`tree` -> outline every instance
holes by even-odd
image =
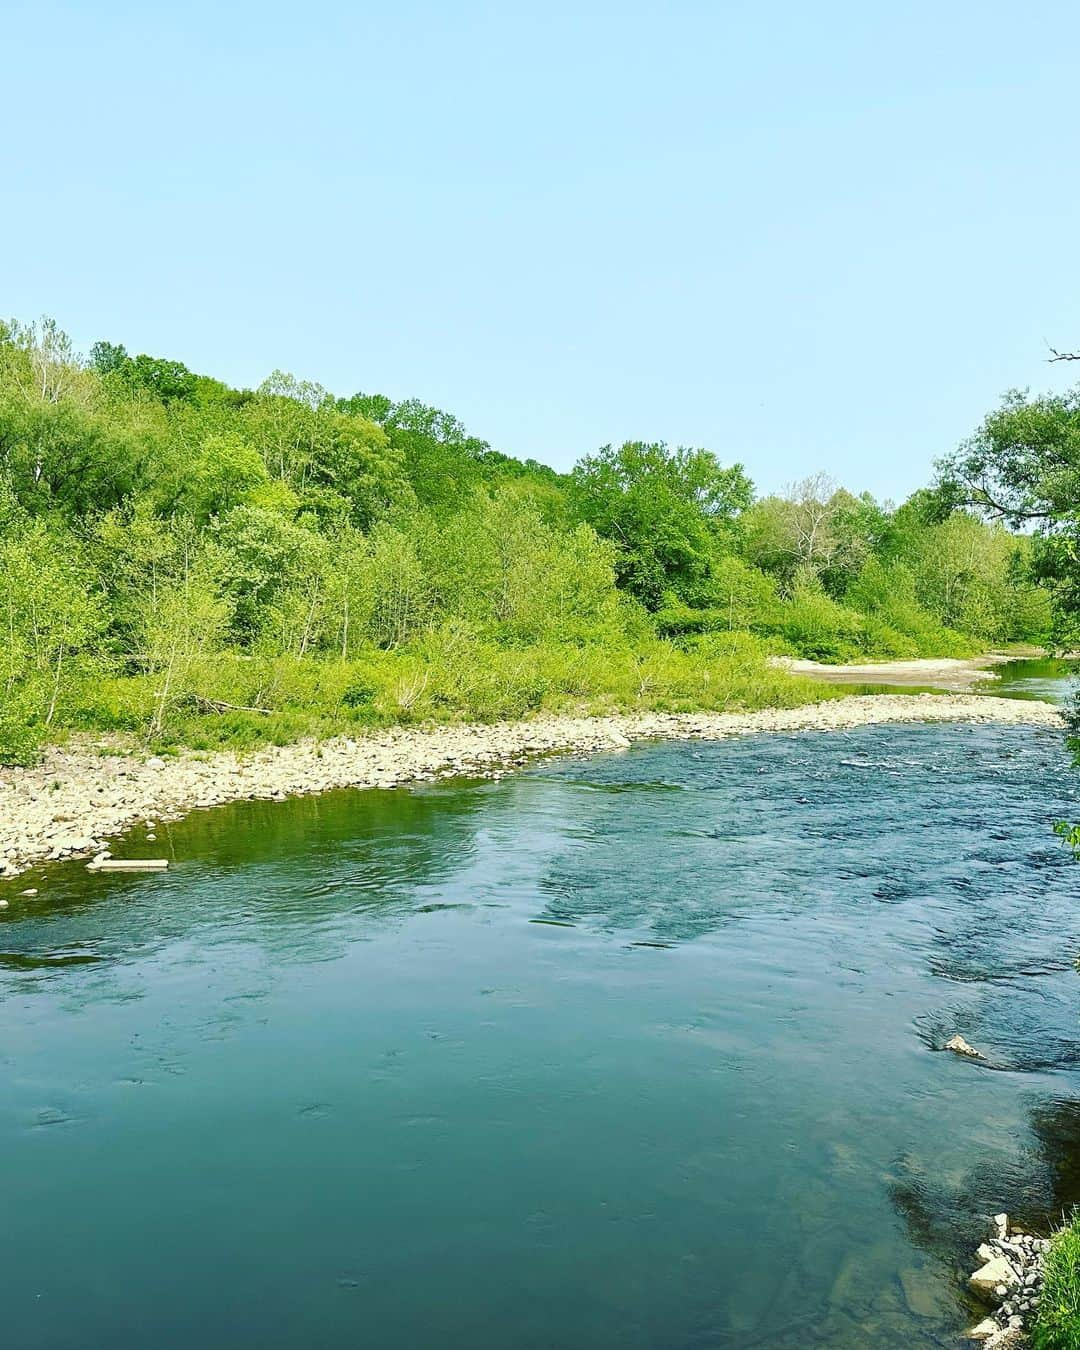
[[[752,486],[741,465],[723,467],[712,453],[703,449],[669,448],[663,443],[628,442],[619,447],[606,446],[577,463],[571,478],[571,506],[575,516],[617,547],[616,571],[619,584],[652,610],[658,609],[669,593],[690,604],[708,601],[710,571],[714,558],[731,549],[734,521],[752,500]]]
[[[829,476],[819,473],[794,484],[783,494],[765,498],[754,504],[742,522],[744,557],[790,586],[797,570],[808,569],[819,577],[831,595],[839,596],[869,556],[879,547],[887,531],[888,513],[867,493],[857,497],[838,486]]]
[[[1063,394],[1030,398],[1025,392],[1012,391],[999,408],[987,416],[978,432],[951,455],[939,462],[940,485],[959,502],[1016,526],[1034,522],[1046,530],[1072,529],[1080,506],[1080,387]]]
[[[401,449],[394,446],[383,429],[356,411],[344,411],[320,385],[297,381],[293,376],[275,371],[242,412],[247,433],[260,449],[271,473],[295,492],[300,504],[328,522],[346,519],[366,529],[395,506],[408,506],[414,499]]]
[[[379,424],[392,447],[403,456],[404,466],[420,506],[439,511],[453,509],[467,499],[482,479],[486,461],[492,453],[487,443],[468,434],[462,423],[452,415],[413,399],[396,403],[384,396],[359,394],[337,402],[339,411]]]
[[[51,532],[43,522],[37,521],[0,541],[0,616],[4,637],[1,677],[5,697],[14,697],[20,686],[37,688],[37,712],[45,729],[53,723],[65,675],[76,658],[93,648],[107,623],[101,596],[92,588],[93,576],[76,541],[68,535]]]

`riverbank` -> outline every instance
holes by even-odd
[[[1041,648],[1018,648],[1010,654],[990,653],[972,658],[929,658],[830,665],[811,660],[785,657],[772,657],[770,663],[795,675],[803,675],[832,683],[867,683],[903,686],[932,686],[955,692],[968,691],[982,681],[996,678],[994,667],[1024,656],[1041,655]]]
[[[645,713],[598,717],[547,716],[520,722],[395,729],[358,739],[345,738],[265,748],[247,755],[187,753],[168,758],[116,753],[116,747],[88,741],[50,749],[36,767],[0,770],[0,876],[14,877],[39,861],[93,856],[137,824],[152,834],[156,822],[178,819],[189,811],[247,798],[278,799],[344,787],[385,788],[458,776],[498,777],[536,757],[556,753],[591,753],[625,747],[642,738],[715,739],[747,733],[842,729],[881,723],[932,721],[1062,726],[1062,716],[1050,704],[989,699],[970,695],[880,695],[835,699],[791,709],[770,709],[741,713]]]

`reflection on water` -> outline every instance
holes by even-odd
[[[1047,658],[1015,660],[996,667],[999,679],[985,681],[977,691],[1011,698],[1036,699],[1062,704],[1069,703],[1075,694],[1080,673],[1080,661]]]
[[[637,1347],[951,1345],[966,1317],[961,1276],[986,1214],[1004,1206],[1039,1222],[1080,1197],[1080,1106],[1075,955],[1080,946],[1077,866],[1048,832],[1051,820],[1080,813],[1060,736],[1021,728],[904,726],[678,745],[552,763],[499,783],[244,804],[197,814],[168,833],[175,868],[155,877],[110,877],[59,865],[0,917],[0,1195],[0,1282],[8,1343],[31,1348],[105,1344],[310,1346]],[[977,1064],[939,1050],[957,1030],[988,1056]]]

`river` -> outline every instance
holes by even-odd
[[[1080,818],[1080,791],[1058,733],[1024,728],[911,725],[670,744],[538,766],[505,780],[233,805],[158,830],[174,868],[154,877],[90,876],[80,864],[54,867],[47,893],[1,915],[0,1271],[5,1343],[22,1350],[147,1345],[173,1347],[659,1347],[950,1346],[973,1313],[962,1287],[987,1215],[1002,1206],[1039,1224],[1080,1196],[1080,1052],[1077,1030],[1080,871],[1050,832],[1054,818]],[[988,1056],[978,1064],[939,1050],[958,1031]]]

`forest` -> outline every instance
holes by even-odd
[[[718,708],[792,704],[823,694],[767,662],[782,653],[826,661],[966,655],[1012,642],[1069,645],[1074,597],[1072,511],[1076,485],[1059,463],[1080,441],[1076,400],[1010,396],[966,445],[943,459],[939,479],[897,506],[846,490],[819,473],[778,494],[758,495],[744,466],[706,449],[637,442],[600,447],[565,473],[498,452],[443,410],[373,394],[340,395],[276,370],[256,389],[233,389],[174,360],[138,355],[103,340],[82,356],[53,320],[0,324],[0,762],[27,763],[71,730],[135,733],[154,746],[240,746],[404,721],[517,718],[538,709]]]

